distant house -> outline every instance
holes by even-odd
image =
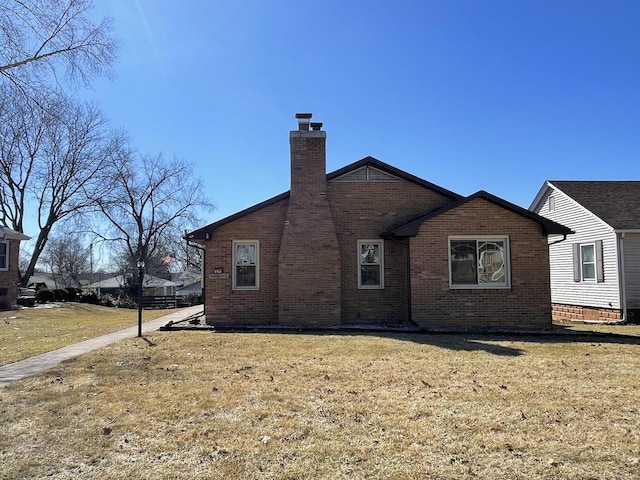
[[[25,241],[31,238],[5,226],[0,226],[0,309],[7,309],[12,308],[17,304],[18,290],[17,283],[19,279],[19,252],[20,242]]]
[[[290,132],[291,164],[291,190],[185,235],[187,240],[203,245],[205,258],[204,283],[206,322],[210,325],[324,327],[349,326],[382,327],[420,327],[426,329],[538,329],[551,327],[551,308],[547,235],[570,233],[568,228],[483,191],[464,197],[369,156],[334,172],[326,174],[325,132],[321,130],[322,124],[310,122],[311,114],[298,114],[298,129]]]
[[[143,276],[143,295],[148,296],[175,296],[177,287],[180,285],[175,282],[150,275]],[[117,295],[128,287],[127,278],[123,275],[116,275],[96,282],[91,283],[83,287],[85,290],[95,292],[100,295]]]
[[[555,319],[619,321],[624,320],[640,321],[640,181],[545,181],[531,205],[529,210],[570,227],[575,233],[567,235],[567,241],[550,245],[550,267],[553,314]]]

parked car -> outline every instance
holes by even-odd
[[[35,303],[36,290],[33,288],[19,288],[19,293],[17,299],[17,304],[28,307],[34,307]]]

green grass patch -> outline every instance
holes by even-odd
[[[80,303],[57,303],[40,307],[0,312],[0,365],[9,363],[75,343],[137,324],[137,310],[120,309]],[[176,310],[143,310],[143,321],[151,320],[175,311]]]

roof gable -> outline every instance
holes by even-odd
[[[326,175],[328,181],[346,181],[353,181],[348,179],[352,175],[359,175],[362,177],[363,172],[367,172],[369,181],[394,181],[403,180],[412,182],[441,194],[454,200],[456,200],[463,197],[456,193],[446,189],[392,166],[373,157],[369,156]]]
[[[547,181],[550,186],[560,191],[615,229],[620,230],[631,230],[640,229],[640,181]]]
[[[385,163],[369,156],[326,175],[327,182],[331,181],[344,182],[388,182],[404,180],[415,183],[454,200],[464,198],[460,195],[436,185]],[[184,235],[186,240],[197,241],[209,240],[213,232],[219,227],[285,199],[289,198],[290,192],[288,191],[279,195],[201,228]]]
[[[467,197],[460,199],[445,206],[427,213],[403,225],[392,230],[388,234],[399,237],[416,236],[421,226],[425,221],[438,216],[476,199],[482,199],[495,204],[505,209],[538,223],[542,228],[545,235],[556,234],[566,235],[574,232],[570,229],[528,210],[481,190]]]

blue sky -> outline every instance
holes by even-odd
[[[180,157],[193,163],[216,209],[205,216],[202,226],[290,189],[288,132],[296,128],[295,112],[311,112],[327,132],[327,167],[328,173],[369,155],[465,196],[482,189],[527,208],[545,179],[640,179],[640,1],[453,0],[441,1],[259,0],[99,0],[96,13],[112,17],[121,46],[113,80],[98,79],[89,93],[115,125],[130,132],[135,147],[143,153]]]

